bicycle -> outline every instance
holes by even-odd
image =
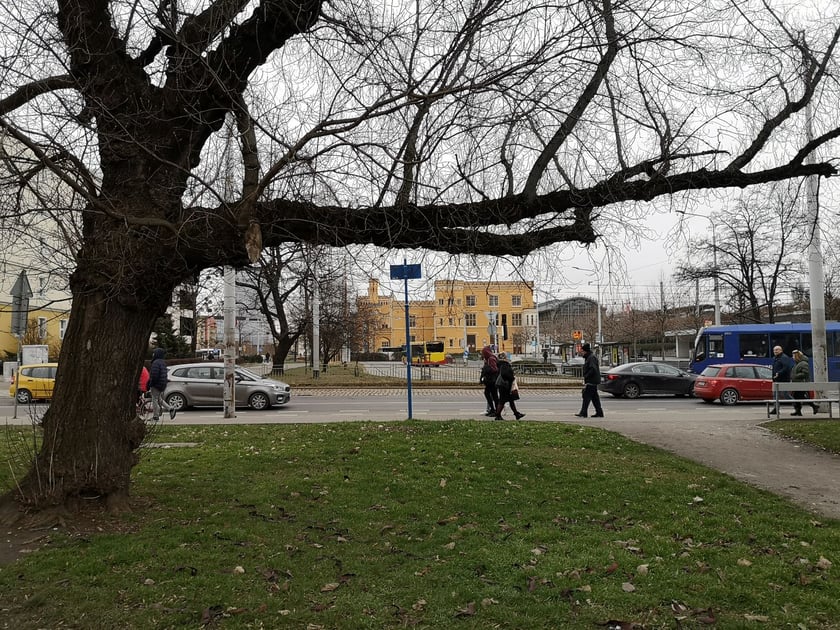
[[[154,409],[150,392],[141,392],[136,403],[136,417],[144,422],[150,421],[154,416]]]

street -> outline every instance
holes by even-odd
[[[363,420],[392,421],[408,419],[407,391],[403,389],[365,389],[361,388],[307,389],[300,388],[293,391],[291,403],[265,411],[238,409],[233,423],[306,423]],[[645,397],[634,400],[619,399],[603,394],[602,401],[607,419],[662,417],[722,418],[740,416],[748,409],[751,416],[764,415],[764,404],[743,404],[733,408],[704,403],[696,399],[671,396]],[[412,388],[412,418],[434,420],[457,419],[487,419],[484,415],[485,402],[480,387],[462,389]],[[580,410],[580,390],[573,389],[522,389],[517,406],[531,421],[560,421],[577,422],[582,420],[573,416]],[[226,422],[221,408],[198,408],[180,412],[174,421],[164,418],[165,424],[221,424]],[[44,413],[45,404],[36,404],[31,408],[18,406],[18,419],[12,420],[11,398],[3,398],[0,413],[10,424],[28,424],[32,413]],[[511,411],[507,408],[503,416],[512,420]]]

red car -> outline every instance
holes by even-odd
[[[772,398],[772,370],[770,366],[754,364],[719,364],[707,366],[694,382],[694,396],[710,403],[718,398],[723,405],[733,405],[740,401],[748,401],[767,400]]]

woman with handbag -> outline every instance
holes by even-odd
[[[498,374],[498,366],[496,357],[489,346],[485,346],[481,351],[481,355],[484,361],[481,371],[480,381],[484,386],[484,395],[487,402],[487,406],[484,416],[494,416],[498,405],[498,391],[496,385],[496,381]]]
[[[503,420],[502,414],[505,404],[509,404],[517,421],[526,415],[518,411],[514,401],[519,399],[518,385],[511,365],[507,358],[506,353],[502,352],[498,358],[498,365],[499,371],[496,383],[498,390],[498,402],[495,413],[495,420]]]

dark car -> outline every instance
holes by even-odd
[[[706,366],[695,382],[695,396],[702,399],[706,402],[712,402],[717,399],[724,405],[733,405],[740,401],[769,400],[772,396],[772,370],[770,366],[757,364],[718,364]]]
[[[598,389],[614,396],[634,399],[644,395],[672,395],[689,396],[693,394],[694,383],[697,376],[674,367],[665,363],[653,362],[636,362],[620,365],[602,373],[602,381]]]
[[[193,406],[223,406],[224,363],[203,361],[199,363],[177,365],[169,368],[168,384],[163,396],[166,402],[178,411]],[[236,366],[235,371],[235,402],[237,407],[250,407],[257,410],[267,409],[274,405],[283,405],[290,401],[290,386],[283,382],[265,378],[249,370]]]

